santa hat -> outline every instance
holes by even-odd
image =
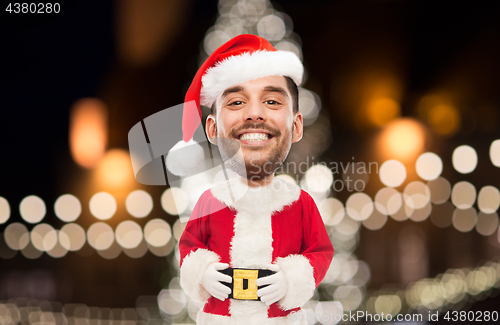
[[[290,77],[298,85],[302,82],[303,66],[300,60],[293,52],[276,50],[266,39],[255,35],[243,34],[237,36],[223,44],[211,54],[201,66],[197,72],[186,94],[183,110],[182,124],[183,140],[179,141],[168,153],[166,161],[167,167],[171,173],[181,176],[193,175],[204,159],[203,148],[193,140],[193,135],[200,124],[202,114],[200,105],[211,106],[222,92],[229,87],[251,80],[266,76],[277,75]],[[189,150],[177,150],[188,146]]]

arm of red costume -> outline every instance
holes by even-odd
[[[287,310],[303,306],[313,295],[315,289],[321,282],[329,268],[333,257],[333,247],[317,207],[310,195],[305,192],[301,192],[302,208],[302,214],[303,240],[300,254],[290,255],[284,258],[278,258],[276,262],[284,273],[288,283],[288,289],[287,293],[278,303],[282,309]]]
[[[200,197],[195,207],[179,241],[179,249],[181,257],[180,265],[180,282],[181,286],[189,297],[193,300],[199,302],[206,302],[210,295],[202,285],[204,273],[209,264],[220,261],[220,256],[207,248],[209,224],[210,216],[208,212],[210,208],[209,204],[205,194]]]

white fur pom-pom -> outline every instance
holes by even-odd
[[[166,165],[168,169],[172,174],[183,177],[186,176],[190,176],[200,172],[204,162],[204,152],[202,146],[192,139],[185,143],[182,139],[170,149],[166,157]]]

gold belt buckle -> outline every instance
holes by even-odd
[[[258,288],[255,282],[258,278],[258,270],[233,269],[233,298],[237,299],[254,300],[258,300],[257,292]]]

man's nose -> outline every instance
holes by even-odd
[[[267,118],[265,109],[264,104],[259,102],[260,101],[252,101],[247,105],[245,113],[244,119],[248,121],[252,120],[253,121],[265,121]]]

